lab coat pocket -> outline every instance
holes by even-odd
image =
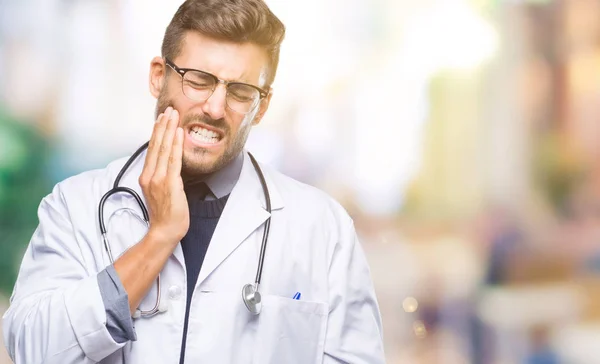
[[[328,308],[327,303],[305,301],[266,294],[263,298],[263,307],[258,319],[258,324],[256,340],[257,341],[254,364],[281,363],[292,364],[297,363],[302,364],[321,363],[323,354]]]

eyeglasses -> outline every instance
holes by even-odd
[[[246,83],[225,81],[220,79],[214,75],[200,70],[184,68],[180,68],[168,59],[165,59],[166,64],[182,77],[182,90],[184,95],[190,99],[197,102],[203,102],[209,99],[214,92],[219,83],[225,84],[227,90],[226,99],[227,106],[238,113],[246,114],[254,110],[261,100],[267,96],[268,92],[258,87]]]

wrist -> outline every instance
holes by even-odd
[[[153,228],[151,227],[146,235],[145,239],[148,243],[162,245],[174,248],[179,242],[180,239],[177,239],[167,232],[158,228]]]

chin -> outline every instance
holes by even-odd
[[[216,171],[218,167],[219,163],[218,162],[220,158],[216,158],[212,156],[205,155],[199,156],[197,152],[192,152],[191,156],[184,155],[183,159],[182,172],[188,175],[200,175],[212,173]]]

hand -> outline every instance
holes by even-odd
[[[157,119],[149,144],[143,170],[139,178],[139,182],[148,205],[150,226],[148,234],[158,237],[158,241],[176,244],[184,237],[189,228],[189,214],[188,205],[181,176],[184,134],[183,129],[178,127],[179,117],[177,110],[169,107]]]

